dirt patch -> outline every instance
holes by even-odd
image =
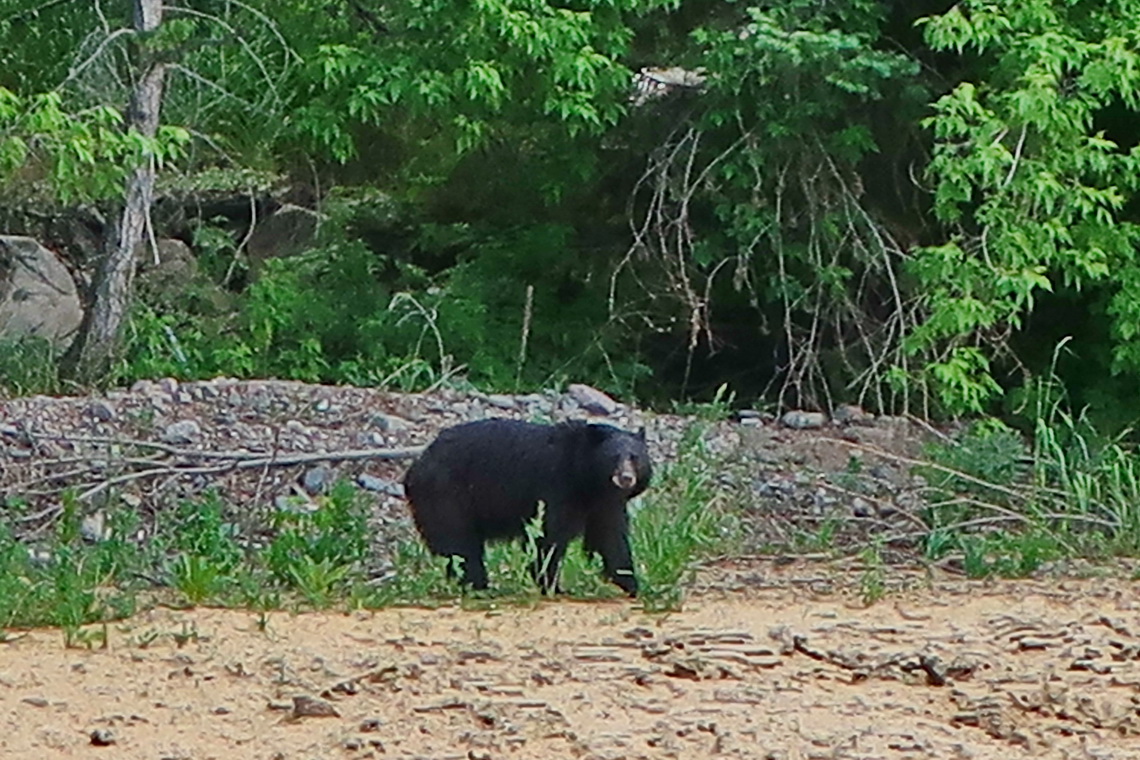
[[[801,567],[779,569],[763,564],[748,571],[768,588],[729,592],[703,591],[673,615],[648,615],[629,602],[597,603],[547,602],[533,608],[506,606],[487,611],[402,609],[346,614],[271,614],[263,631],[254,612],[159,609],[110,626],[107,650],[66,649],[59,631],[33,631],[0,644],[0,756],[9,757],[221,758],[410,757],[455,758],[648,758],[695,757],[788,758],[1135,758],[1140,722],[1140,614],[1131,582],[1111,580],[981,583],[919,578],[869,608],[847,593],[815,594]]]

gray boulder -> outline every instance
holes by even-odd
[[[249,238],[246,249],[248,253],[252,270],[256,273],[267,259],[294,256],[307,250],[315,242],[320,216],[314,211],[291,204],[284,204],[265,220],[259,221]]]
[[[17,339],[25,337],[41,337],[61,348],[66,347],[79,327],[83,313],[75,282],[70,273],[56,255],[32,238],[15,236],[0,236],[0,339]]]

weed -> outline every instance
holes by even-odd
[[[178,632],[173,632],[172,636],[178,648],[183,648],[186,644],[199,641],[200,637],[196,624],[191,622],[183,621]]]
[[[880,540],[875,540],[872,544],[864,549],[860,554],[864,567],[860,577],[860,587],[862,600],[865,605],[869,606],[877,602],[884,596],[886,589],[885,577],[886,573],[881,551],[882,547]]]
[[[174,562],[171,569],[174,587],[182,593],[192,605],[198,605],[221,594],[226,586],[225,567],[208,557],[192,554],[181,554]]]
[[[290,565],[288,570],[291,584],[302,593],[311,604],[318,608],[328,607],[333,600],[333,595],[343,584],[350,570],[348,566],[335,563],[332,558],[317,560],[310,556],[304,555]]]
[[[739,527],[727,493],[715,487],[717,473],[722,465],[709,452],[704,443],[704,425],[697,423],[689,426],[683,434],[676,459],[659,466],[656,485],[647,492],[632,516],[632,539],[634,556],[643,569],[640,597],[648,610],[675,608],[680,602],[681,584],[698,560],[727,551],[739,536]]]
[[[718,387],[711,401],[705,402],[682,402],[674,404],[674,412],[679,415],[692,416],[706,422],[715,422],[727,419],[731,416],[733,403],[735,402],[735,392],[729,391],[727,382]]]
[[[8,339],[0,341],[0,395],[9,394],[13,396],[40,394],[57,394],[61,387],[57,370],[56,353],[50,342],[45,339],[37,337],[25,337],[17,339]]]
[[[266,561],[270,570],[279,580],[293,584],[320,563],[328,563],[328,567],[357,564],[367,557],[369,549],[367,518],[367,503],[351,483],[342,479],[335,484],[328,495],[319,499],[317,510],[310,512],[278,512],[273,518],[279,530],[266,551]]]

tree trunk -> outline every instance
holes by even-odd
[[[155,165],[149,156],[129,175],[122,212],[118,221],[106,226],[100,259],[82,323],[61,364],[61,372],[65,377],[83,384],[97,383],[107,377],[120,345],[121,329],[132,298],[136,250],[146,237],[155,178]],[[141,57],[141,74],[132,93],[126,127],[151,139],[157,133],[167,65],[156,58],[143,46]],[[134,28],[138,34],[152,33],[161,25],[163,11],[162,0],[133,0]]]

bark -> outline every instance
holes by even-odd
[[[82,384],[96,383],[106,378],[120,347],[122,327],[132,299],[136,250],[146,237],[155,179],[154,161],[147,157],[130,175],[127,182],[124,203],[117,221],[106,226],[101,255],[82,323],[62,362],[61,371],[64,376]],[[132,93],[125,126],[149,138],[154,138],[158,128],[167,65],[150,54],[143,47],[141,58],[141,71]],[[134,28],[140,34],[152,33],[160,26],[163,14],[162,0],[133,0]]]

